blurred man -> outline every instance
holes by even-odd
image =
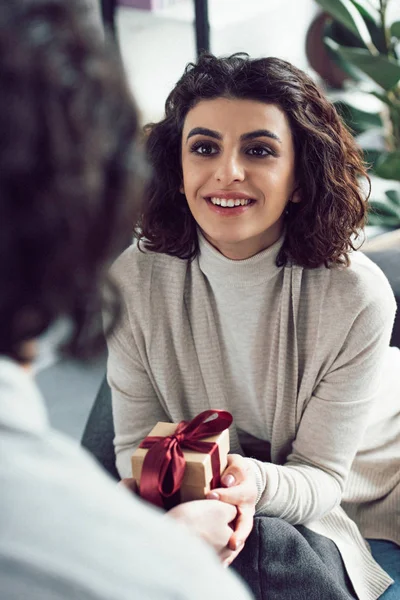
[[[74,357],[84,357],[103,345],[99,309],[105,305],[110,329],[118,318],[119,296],[106,275],[110,263],[129,242],[143,173],[142,159],[136,143],[137,116],[118,61],[99,35],[83,0],[0,0],[0,458],[0,595],[3,600],[114,599],[249,599],[246,591],[232,575],[221,568],[212,550],[189,534],[169,517],[148,507],[124,489],[119,489],[79,447],[50,428],[43,401],[28,370],[36,354],[35,340],[61,317],[69,322],[69,335],[63,351]],[[237,512],[228,505],[215,501],[202,501],[207,518],[204,527],[224,521],[224,527],[214,533],[222,549],[231,535],[229,524]]]

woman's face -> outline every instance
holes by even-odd
[[[281,236],[285,209],[289,201],[298,202],[300,197],[296,191],[294,146],[290,127],[285,113],[276,105],[250,100],[220,98],[200,101],[187,115],[184,124],[182,138],[182,159],[183,183],[181,191],[185,194],[191,213],[209,242],[228,258],[239,260],[249,258],[273,244]]]

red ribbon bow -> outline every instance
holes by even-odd
[[[164,437],[158,436],[147,436],[138,447],[149,449],[144,459],[140,483],[140,496],[153,504],[163,507],[165,503],[165,499],[169,498],[178,492],[181,486],[186,466],[186,461],[182,451],[183,448],[210,454],[213,474],[211,488],[219,487],[220,469],[220,462],[218,446],[215,442],[203,442],[202,438],[218,434],[229,428],[232,422],[232,415],[227,411],[212,409],[201,413],[189,422],[181,421],[172,435]],[[215,414],[217,418],[207,420]]]

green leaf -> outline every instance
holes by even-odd
[[[368,225],[379,225],[400,227],[400,205],[393,201],[389,195],[392,191],[395,194],[397,194],[396,190],[389,191],[378,197],[376,196],[377,191],[373,185],[369,202]]]
[[[383,202],[378,200],[370,200],[370,213],[377,214],[383,216],[393,217],[400,221],[400,211],[398,212],[394,206],[388,203]]]
[[[374,90],[371,90],[369,93],[373,95],[387,105],[391,107],[394,105],[385,93],[380,93]]]
[[[367,222],[368,226],[376,226],[393,227],[397,228],[400,227],[400,217],[385,214],[378,211],[375,212],[372,208],[367,217]]]
[[[398,206],[400,209],[400,189],[398,190],[389,190],[386,192],[386,196],[392,201],[394,205]]]
[[[324,32],[325,36],[330,37],[340,45],[348,47],[359,47],[363,45],[359,37],[353,33],[338,21],[331,19],[325,21]],[[367,19],[366,22],[372,40],[379,53],[387,55],[386,41],[385,36],[380,24],[376,25],[374,22]]]
[[[382,103],[381,98],[372,93],[377,86],[371,82],[372,86],[364,88],[359,85],[347,85],[345,90],[328,90],[327,93],[329,98],[333,103],[340,102],[347,104],[357,109],[370,114],[380,114],[384,107]]]
[[[387,179],[400,180],[400,151],[393,152],[386,152],[381,154],[375,165],[374,170],[377,175],[382,178]]]
[[[361,45],[360,38],[351,31],[344,26],[339,22],[331,18],[325,22],[324,29],[324,37],[326,36],[331,38],[340,45],[348,47],[360,47]]]
[[[357,9],[364,19],[368,19],[376,25],[379,26],[380,24],[380,18],[379,11],[368,2],[368,0],[351,0]]]
[[[378,211],[388,212],[397,214],[400,219],[400,182],[395,180],[390,180],[384,179],[373,174],[369,174],[371,185],[370,205],[376,207]]]
[[[400,227],[400,183],[396,181],[390,181],[371,175],[371,195],[369,201],[368,225],[378,225]]]
[[[400,21],[397,21],[391,24],[390,30],[391,36],[395,37],[399,39],[400,39]]]
[[[325,43],[332,51],[337,53],[340,57],[355,67],[359,69],[368,76],[385,90],[390,90],[396,86],[400,80],[400,65],[385,56],[373,56],[366,50],[359,48],[350,48],[339,45],[329,38],[325,38]]]
[[[367,26],[364,20],[354,4],[349,0],[317,0],[318,4],[335,19],[341,23],[356,35],[357,35],[370,52],[371,54],[376,55],[378,52],[373,43]]]
[[[364,160],[367,164],[367,165],[371,165],[372,172],[373,170],[374,172],[376,162],[378,161],[380,156],[382,153],[382,151],[371,148],[363,148]]]
[[[324,42],[327,52],[330,57],[336,64],[348,77],[348,78],[359,84],[363,82],[364,86],[367,82],[374,84],[378,90],[382,89],[376,84],[373,83],[369,77],[366,76],[364,72],[357,68],[348,61],[343,59],[336,49],[339,45],[334,42],[330,37],[324,37]]]
[[[382,121],[379,114],[364,111],[344,101],[338,101],[333,103],[341,116],[350,129],[357,135],[368,130],[372,127],[382,127]]]

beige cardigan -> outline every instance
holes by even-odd
[[[383,391],[381,377],[383,371],[393,360],[400,374],[400,353],[388,348],[395,310],[395,302],[388,282],[379,269],[361,253],[353,253],[350,268],[310,270],[295,266],[273,267],[280,279],[280,309],[271,341],[273,359],[266,364],[269,386],[268,394],[276,399],[265,418],[272,424],[271,447],[272,463],[259,463],[265,487],[257,506],[257,512],[293,520],[284,511],[291,500],[287,494],[294,482],[299,500],[310,497],[310,484],[321,491],[296,521],[333,540],[339,548],[358,596],[363,600],[376,600],[392,581],[375,562],[355,523],[349,518],[334,497],[327,514],[321,514],[318,497],[323,498],[325,477],[335,478],[346,502],[345,509],[356,519],[364,536],[390,539],[400,544],[400,454],[399,449],[400,381],[389,397]],[[108,379],[112,388],[117,466],[122,476],[130,475],[130,454],[157,421],[190,419],[208,407],[231,410],[225,392],[209,284],[196,259],[192,263],[162,254],[142,253],[132,246],[119,258],[112,271],[123,291],[124,313],[119,327],[109,339]],[[236,429],[231,427],[231,451],[242,453]],[[241,262],[238,271],[254,268],[250,260]],[[269,494],[268,480],[276,482],[274,495]]]

